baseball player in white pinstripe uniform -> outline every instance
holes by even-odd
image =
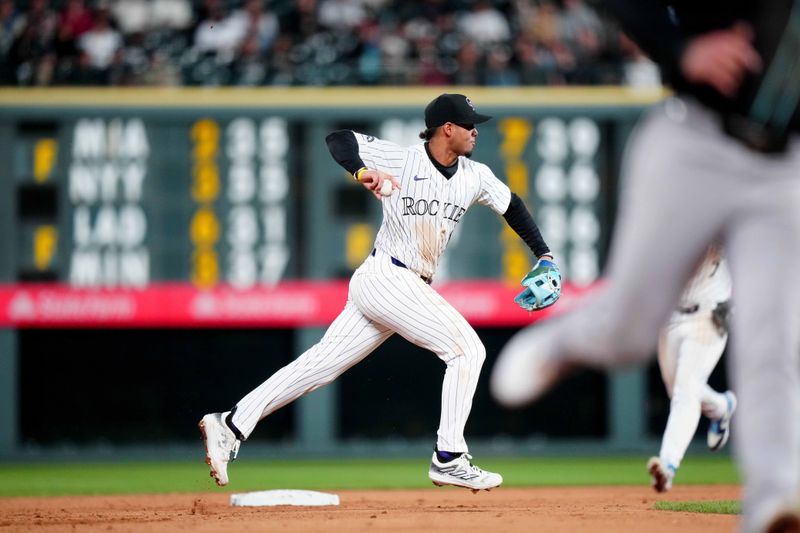
[[[438,262],[455,228],[471,205],[478,202],[501,214],[541,261],[560,280],[548,248],[523,203],[487,166],[470,160],[478,133],[475,125],[491,118],[478,113],[467,97],[455,94],[443,94],[431,102],[425,109],[426,131],[420,135],[427,141],[407,148],[352,131],[334,131],[326,140],[334,159],[383,202],[383,219],[371,253],[351,278],[347,303],[319,342],[240,400],[231,411],[206,415],[199,424],[206,448],[206,460],[218,485],[228,484],[227,464],[237,455],[240,442],[246,440],[260,420],[308,392],[324,386],[369,355],[394,333],[436,354],[446,365],[442,389],[441,418],[428,478],[436,485],[454,485],[476,490],[496,488],[503,481],[500,474],[485,471],[472,464],[464,434],[481,368],[487,354],[480,338],[459,312],[430,286]],[[543,306],[557,300],[559,286]]]
[[[728,336],[728,316],[731,293],[731,278],[726,263],[715,246],[709,249],[702,263],[681,296],[680,303],[661,332],[659,339],[658,360],[665,387],[671,399],[670,411],[659,455],[650,459],[647,466],[655,490],[660,493],[670,490],[674,476],[696,431],[701,413],[711,420],[707,435],[707,445],[713,451],[717,451],[727,443],[729,436],[730,420],[736,408],[736,397],[730,390],[720,394],[706,383],[724,350]]]

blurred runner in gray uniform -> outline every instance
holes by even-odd
[[[733,439],[744,482],[743,531],[754,532],[800,531],[800,351],[800,146],[798,104],[800,86],[800,0],[710,0],[706,1],[608,0],[625,29],[660,66],[677,95],[645,116],[627,147],[619,218],[607,267],[607,287],[574,312],[520,332],[501,352],[490,383],[497,399],[507,405],[521,405],[537,399],[557,381],[571,364],[607,367],[646,360],[653,353],[653,341],[679,301],[681,292],[712,240],[721,241],[729,263],[736,292],[736,313],[732,315],[730,373],[739,401]]]

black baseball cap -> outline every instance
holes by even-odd
[[[485,122],[493,118],[489,116],[477,113],[473,104],[466,95],[445,93],[436,98],[427,105],[425,109],[425,123],[427,128],[432,128],[440,126],[447,122],[451,122],[457,124],[477,124]]]

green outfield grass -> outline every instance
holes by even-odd
[[[657,510],[717,514],[741,514],[741,502],[734,500],[719,500],[717,501],[659,501],[654,504],[653,508]]]
[[[188,462],[158,462],[31,464],[0,464],[0,496],[42,496],[92,494],[116,494],[221,491],[213,483],[202,460]],[[424,459],[277,461],[248,460],[240,457],[230,468],[232,483],[223,490],[233,491],[279,489],[335,490],[340,489],[411,489],[431,486],[427,478],[428,459]],[[503,473],[505,486],[578,486],[601,485],[647,485],[650,481],[645,469],[646,457],[624,458],[572,458],[487,458],[478,463],[484,468]],[[689,457],[680,469],[676,484],[738,484],[737,472],[728,457]]]

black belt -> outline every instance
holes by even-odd
[[[686,314],[691,314],[696,312],[699,310],[699,306],[700,305],[696,304],[691,306],[685,307],[680,307],[677,309],[679,313]]]
[[[391,262],[395,265],[399,267],[409,269],[404,263],[399,260],[395,258],[390,256]],[[420,275],[419,276],[425,283],[430,285],[432,281],[431,278]],[[370,255],[375,256],[376,254],[376,250],[374,247]]]

